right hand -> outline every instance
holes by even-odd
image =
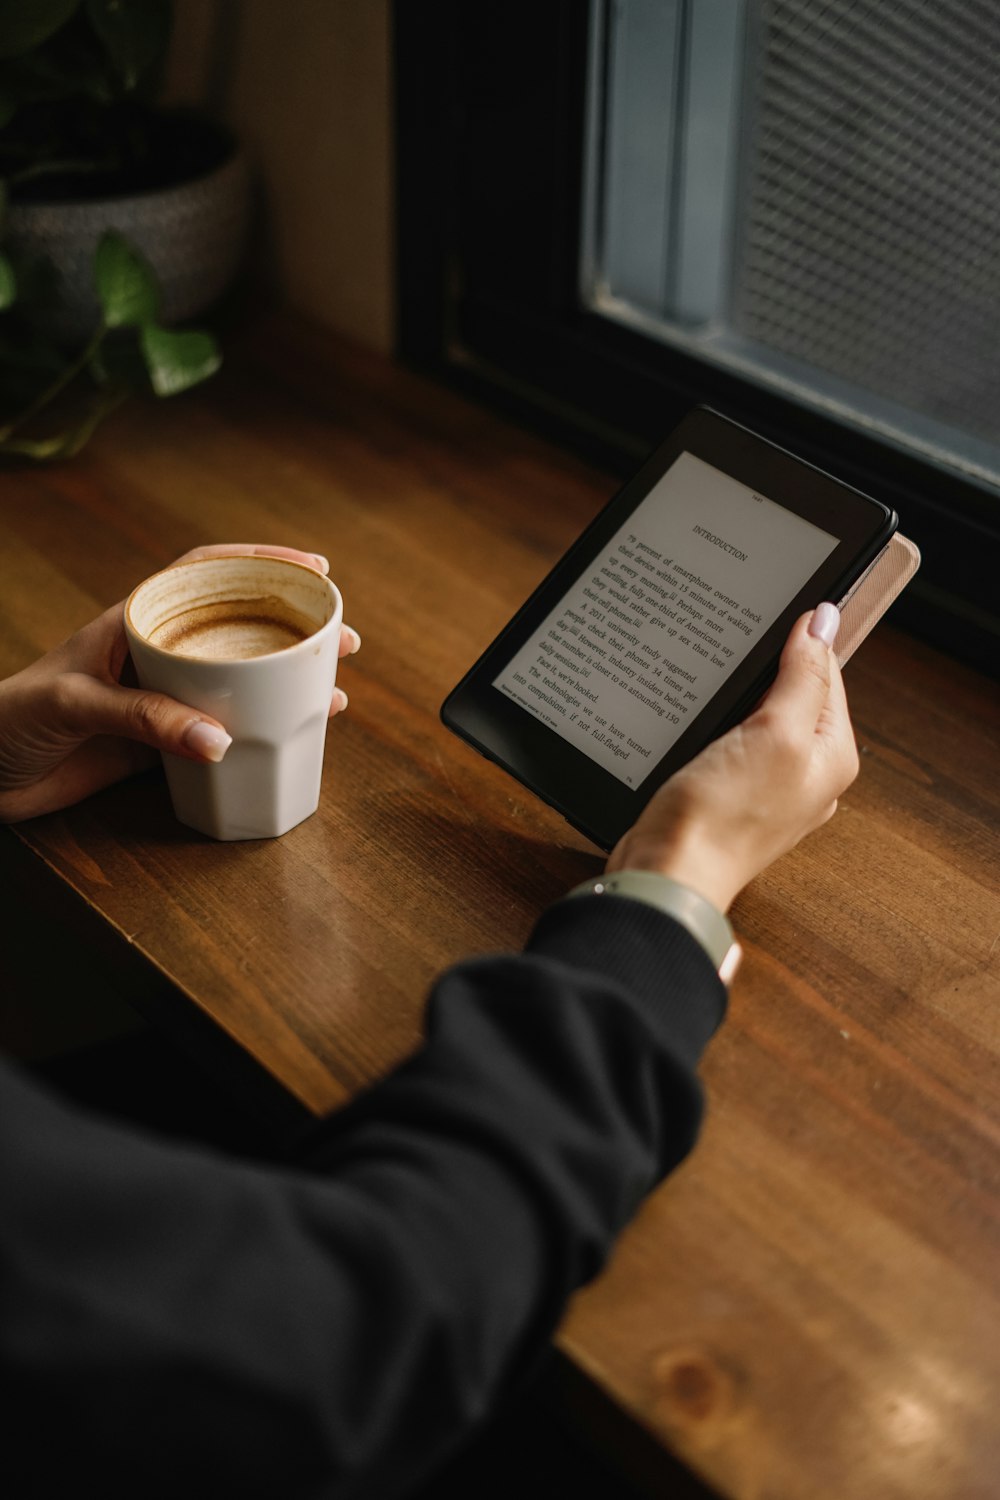
[[[673,776],[658,791],[610,855],[607,870],[651,870],[669,876],[704,896],[725,912],[741,889],[767,866],[834,814],[838,798],[857,776],[859,764],[840,672],[831,648],[839,619],[832,604],[799,618],[784,649],[776,679],[757,709]],[[824,628],[824,639],[810,633],[812,629]]]

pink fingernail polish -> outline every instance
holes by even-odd
[[[318,554],[314,554],[313,559],[318,568],[323,574],[328,575],[330,570],[330,565],[328,560],[322,555]]]
[[[361,639],[358,633],[352,627],[346,626],[344,628],[350,640],[350,654],[354,654],[360,649],[361,643]]]
[[[819,639],[828,647],[832,648],[838,632],[840,623],[840,613],[836,606],[829,602],[823,602],[814,611],[808,626],[808,633],[815,638]]]
[[[195,720],[190,724],[183,737],[185,746],[210,762],[217,763],[221,761],[232,743],[232,737],[222,729],[202,721]]]

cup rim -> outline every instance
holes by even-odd
[[[224,666],[230,669],[236,666],[243,670],[258,662],[268,661],[300,651],[314,643],[335,621],[339,612],[341,626],[343,622],[343,598],[337,585],[325,574],[293,559],[256,553],[250,554],[233,553],[218,556],[187,559],[160,569],[149,575],[133,588],[125,600],[123,615],[123,622],[127,637],[137,639],[144,648],[170,660],[197,663],[202,666]],[[297,643],[252,657],[211,658],[178,651],[169,651],[149,640],[131,619],[131,607],[138,592],[159,577],[188,567],[209,563],[224,563],[230,560],[236,562],[265,562],[299,569],[322,581],[333,592],[335,605],[332,616],[313,633]]]

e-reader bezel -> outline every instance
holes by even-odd
[[[773,679],[782,647],[795,618],[824,600],[840,600],[897,529],[897,514],[887,506],[707,407],[692,410],[594,519],[443,702],[440,714],[445,725],[485,756],[499,764],[599,846],[610,849],[662,783],[707,744],[745,715]],[[685,451],[841,540],[676,742],[633,789],[492,686],[507,664],[586,570],[676,460]]]

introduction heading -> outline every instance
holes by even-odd
[[[691,529],[697,534],[724,550],[738,560],[742,562],[748,560],[748,555],[727,542],[721,538],[710,533],[698,524]]]

